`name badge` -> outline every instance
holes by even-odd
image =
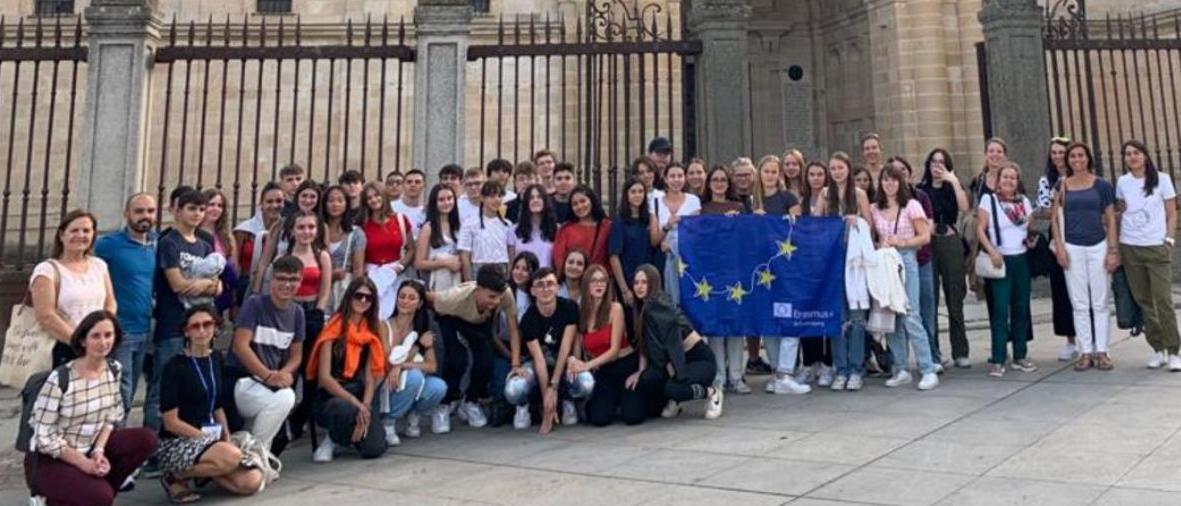
[[[221,440],[222,429],[222,425],[207,425],[202,427],[202,432],[207,436],[213,439],[217,440]]]

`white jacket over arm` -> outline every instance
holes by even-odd
[[[876,265],[877,259],[868,223],[862,218],[857,218],[857,224],[849,229],[845,263],[845,292],[849,308],[855,310],[870,310],[870,300],[868,280],[869,270]]]
[[[905,288],[905,272],[902,265],[902,259],[896,248],[881,248],[875,251],[877,261],[869,271],[868,281],[869,291],[875,302],[881,307],[899,314],[907,314],[908,300]]]

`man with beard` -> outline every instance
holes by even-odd
[[[157,234],[154,230],[157,218],[157,205],[154,197],[147,193],[136,193],[126,201],[124,215],[126,223],[124,228],[100,238],[95,244],[95,254],[106,262],[113,284],[118,309],[117,315],[123,330],[123,338],[111,355],[122,367],[120,391],[125,413],[129,411],[139,376],[142,371],[147,344],[151,329],[153,278],[156,270]]]

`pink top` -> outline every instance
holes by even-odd
[[[927,219],[920,202],[916,199],[912,198],[900,212],[896,223],[894,219],[886,219],[885,211],[880,209],[875,205],[871,206],[871,213],[874,228],[882,240],[888,237],[896,237],[904,240],[914,238],[916,234],[912,223],[913,219]]]

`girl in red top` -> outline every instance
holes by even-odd
[[[365,184],[362,193],[363,206],[359,221],[366,237],[365,258],[367,275],[374,281],[378,291],[379,315],[380,319],[387,319],[392,314],[399,279],[408,266],[412,265],[414,254],[413,239],[410,234],[411,226],[409,219],[394,212],[391,207],[389,199],[382,184],[375,182]]]
[[[580,249],[588,253],[590,264],[598,265],[607,268],[609,264],[608,246],[611,224],[598,197],[591,188],[585,185],[579,185],[571,193],[570,201],[574,220],[565,224],[560,228],[554,241],[553,256],[554,266],[564,265],[566,254],[573,249]]]
[[[626,413],[643,413],[644,398],[636,391],[625,389],[625,382],[628,376],[638,370],[637,356],[631,344],[625,337],[626,324],[623,306],[615,300],[611,277],[606,269],[599,265],[591,265],[582,278],[582,299],[578,329],[580,336],[582,358],[572,357],[568,360],[566,374],[571,380],[578,374],[589,371],[593,374],[595,387],[586,405],[586,415],[589,422],[597,427],[611,424],[616,412],[622,405],[629,404],[633,407],[623,409],[626,424],[639,423],[644,418],[627,419]]]
[[[301,281],[295,293],[294,302],[302,307],[305,315],[305,336],[318,336],[323,328],[326,318],[329,313],[328,304],[332,280],[332,260],[324,241],[326,229],[318,214],[311,210],[296,210],[286,222],[288,228],[284,234],[292,239],[284,251],[280,251],[278,256],[289,255],[295,256],[302,262]],[[298,433],[312,416],[312,396],[306,394],[289,418],[292,429]],[[308,363],[313,346],[304,346],[302,359],[304,364]]]

